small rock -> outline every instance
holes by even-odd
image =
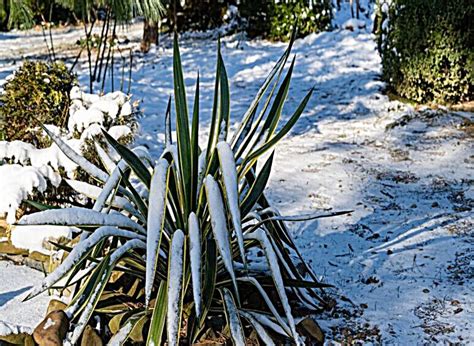
[[[423,288],[423,293],[428,293],[431,291],[429,289],[425,288],[424,290]]]
[[[33,337],[36,343],[40,346],[63,346],[63,341],[69,328],[69,322],[67,316],[64,311],[60,310],[49,312],[45,318],[35,329],[33,333]]]
[[[0,345],[14,345],[31,346],[35,346],[34,340],[33,339],[31,335],[26,333],[22,333],[18,334],[12,334],[1,336],[0,337]]]
[[[318,324],[313,318],[307,317],[299,323],[299,327],[300,325],[309,335],[312,339],[313,339],[311,344],[315,343],[313,344],[323,344],[325,339],[325,336],[322,330]]]
[[[10,241],[1,241],[0,244],[0,253],[4,254],[15,255],[28,255],[28,250],[20,249],[12,245]]]

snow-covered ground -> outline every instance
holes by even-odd
[[[348,216],[290,225],[298,245],[318,275],[338,288],[332,291],[338,302],[335,312],[318,318],[331,340],[350,335],[357,339],[402,345],[451,341],[466,344],[474,341],[474,219],[472,114],[426,111],[415,111],[412,107],[391,101],[383,93],[384,84],[380,80],[381,66],[374,39],[368,28],[354,31],[338,29],[298,40],[293,51],[297,58],[285,113],[288,117],[309,89],[315,85],[315,93],[304,114],[295,127],[277,149],[268,194],[283,214],[295,214],[316,209],[355,210]],[[161,47],[134,59],[132,94],[142,101],[143,116],[139,121],[141,129],[136,144],[146,145],[156,158],[163,147],[164,113],[168,97],[172,92],[172,59],[171,40],[164,36]],[[231,85],[231,115],[234,122],[239,120],[274,63],[285,49],[285,44],[242,40],[238,35],[223,39],[223,54]],[[205,131],[211,113],[217,41],[197,35],[183,35],[180,42],[187,89],[191,100],[198,69],[201,77],[201,117]],[[17,275],[14,283],[0,287],[0,321],[17,322],[32,327],[44,313],[29,312],[29,320],[15,318],[15,310],[21,307],[15,302],[5,303],[26,287],[37,283],[42,275],[34,271],[28,276],[17,274],[13,267],[0,262],[0,282]],[[0,44],[0,77],[16,67],[8,64],[9,54],[4,45],[25,42],[28,36],[2,33]],[[136,43],[140,33],[139,26],[132,26],[127,35]],[[79,79],[87,85],[86,64],[82,64]],[[337,21],[341,26],[348,17],[346,10]],[[25,305],[33,310],[45,300]],[[19,274],[30,269],[17,268]]]

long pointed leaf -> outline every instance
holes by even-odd
[[[162,344],[162,339],[167,313],[167,284],[165,281],[161,281],[156,299],[152,317],[148,334],[147,346],[154,346]]]
[[[176,230],[172,238],[169,263],[168,276],[168,294],[167,317],[167,325],[168,345],[178,345],[182,309],[181,308],[181,302],[183,274],[183,269],[184,259],[183,259],[185,240],[184,233],[180,230]]]
[[[225,189],[225,193],[235,233],[237,238],[240,254],[244,265],[246,265],[246,260],[244,246],[244,241],[241,223],[241,216],[239,204],[237,172],[235,163],[234,154],[230,146],[227,142],[219,142],[217,145],[218,156],[221,164],[221,168]]]
[[[164,226],[166,205],[167,187],[169,163],[164,159],[160,159],[158,163],[155,167],[151,182],[149,200],[149,204],[147,222],[147,260],[145,280],[145,300],[147,307],[149,303],[156,271],[159,247],[161,240],[162,230]]]
[[[199,226],[199,221],[194,213],[190,213],[188,221],[190,245],[189,251],[190,253],[189,257],[190,257],[191,272],[193,291],[193,295],[197,319],[201,317],[201,236]]]
[[[186,99],[186,95],[181,60],[178,43],[177,35],[175,34],[174,39],[173,62],[174,89],[176,113],[176,128],[180,170],[183,187],[184,201],[184,207],[185,215],[188,215],[190,207],[191,187],[191,176],[192,172],[191,159],[191,151],[189,125],[188,111]]]
[[[238,291],[237,284],[233,267],[232,255],[230,245],[229,234],[226,223],[226,218],[224,210],[224,206],[220,190],[218,184],[211,175],[208,175],[205,180],[206,195],[208,203],[212,229],[224,266],[229,273],[234,286],[238,298]]]

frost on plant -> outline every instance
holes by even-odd
[[[103,133],[106,140],[100,147],[114,150],[97,150],[104,163],[105,170],[70,153],[68,148],[59,139],[57,144],[99,181],[98,186],[69,180],[69,184],[79,192],[95,200],[94,207],[47,210],[21,218],[19,224],[73,226],[80,230],[79,240],[61,265],[28,294],[28,299],[50,288],[73,290],[72,300],[67,310],[72,322],[71,341],[77,341],[86,325],[93,319],[99,319],[109,326],[111,343],[139,343],[176,345],[184,335],[188,343],[204,342],[211,332],[222,335],[237,344],[244,344],[253,329],[265,344],[301,343],[296,327],[303,308],[316,312],[326,307],[320,291],[328,285],[321,283],[303,261],[296,267],[292,260],[299,254],[284,223],[285,219],[271,206],[264,193],[269,178],[273,160],[272,149],[291,128],[303,111],[311,95],[311,90],[285,124],[278,125],[288,89],[292,66],[287,72],[284,81],[280,83],[290,51],[292,42],[261,87],[233,138],[227,138],[230,115],[229,85],[222,56],[218,50],[215,98],[210,136],[205,147],[200,147],[198,139],[199,124],[198,87],[191,122],[189,117],[177,38],[174,47],[173,67],[175,91],[176,141],[172,141],[169,117],[171,102],[167,112],[166,148],[155,162],[144,148],[129,149],[108,133]],[[77,96],[105,112],[114,113],[116,109],[93,97],[86,97],[76,90]],[[258,117],[254,117],[259,104],[265,105]],[[255,256],[256,251],[264,253],[262,259]],[[75,130],[85,123],[74,122]],[[261,166],[258,162],[263,156],[265,160]]]

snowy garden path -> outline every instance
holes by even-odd
[[[364,30],[357,32],[336,30],[298,40],[293,51],[297,57],[293,79],[285,112],[287,117],[309,89],[315,85],[315,94],[303,116],[290,134],[277,149],[268,195],[285,215],[317,210],[355,210],[348,216],[290,225],[297,243],[317,274],[338,288],[332,291],[338,301],[336,312],[317,318],[331,337],[359,333],[361,339],[400,344],[442,341],[467,343],[474,340],[474,299],[473,166],[472,113],[419,112],[398,102],[391,102],[382,92],[384,85],[380,80],[380,61],[372,35]],[[135,60],[132,89],[133,97],[142,100],[144,115],[140,120],[141,130],[136,144],[147,145],[156,158],[162,149],[165,105],[172,90],[172,52],[169,38],[165,38],[163,47]],[[231,113],[234,121],[238,121],[271,67],[285,48],[284,44],[261,41],[240,41],[235,36],[223,40],[223,54],[231,85]],[[215,63],[215,40],[184,35],[181,48],[187,88],[191,100],[197,69],[201,77],[201,106],[204,122],[210,113]],[[0,285],[0,298],[38,281],[36,274],[25,282],[6,287]],[[0,320],[12,315],[15,304],[0,306]],[[83,71],[79,76],[83,85],[87,84],[86,65],[82,65]],[[0,267],[0,275],[14,275]],[[0,72],[14,68],[5,63]],[[132,42],[140,31],[132,29]],[[0,49],[2,61],[9,55]]]

